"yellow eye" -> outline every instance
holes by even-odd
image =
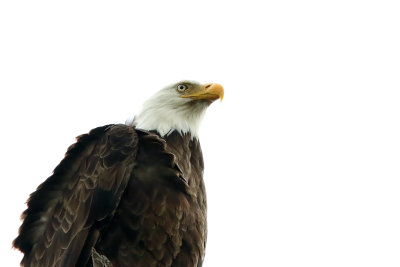
[[[177,86],[177,90],[181,92],[185,91],[188,87],[188,86],[184,84],[180,84]]]

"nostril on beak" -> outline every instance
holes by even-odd
[[[212,83],[208,84],[206,84],[205,87],[207,89],[212,86]]]

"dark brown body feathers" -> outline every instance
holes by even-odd
[[[139,130],[123,125],[109,125],[93,129],[90,133],[78,137],[78,141],[68,149],[66,156],[53,173],[28,199],[28,208],[22,215],[23,223],[13,245],[25,254],[20,265],[29,266],[92,266],[92,248],[96,250],[100,256],[104,256],[115,266],[201,266],[204,257],[206,236],[206,208],[205,189],[202,177],[203,171],[203,160],[199,142],[188,134],[181,134],[174,132],[162,139],[155,133]]]

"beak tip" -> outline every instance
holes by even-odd
[[[213,89],[211,90],[215,91],[213,92],[219,96],[220,101],[221,103],[224,97],[224,89],[222,85],[218,83],[213,83],[215,84],[210,84]]]

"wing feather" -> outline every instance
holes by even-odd
[[[21,216],[23,223],[19,230],[19,236],[13,241],[13,246],[24,253],[24,257],[21,263],[22,266],[73,266],[89,259],[89,255],[81,255],[85,250],[89,254],[95,242],[92,228],[100,222],[113,215],[131,175],[137,150],[138,137],[134,128],[123,125],[108,125],[94,129],[87,134],[77,137],[77,142],[68,149],[65,157],[55,169],[52,175],[31,194],[27,202],[28,207]]]

